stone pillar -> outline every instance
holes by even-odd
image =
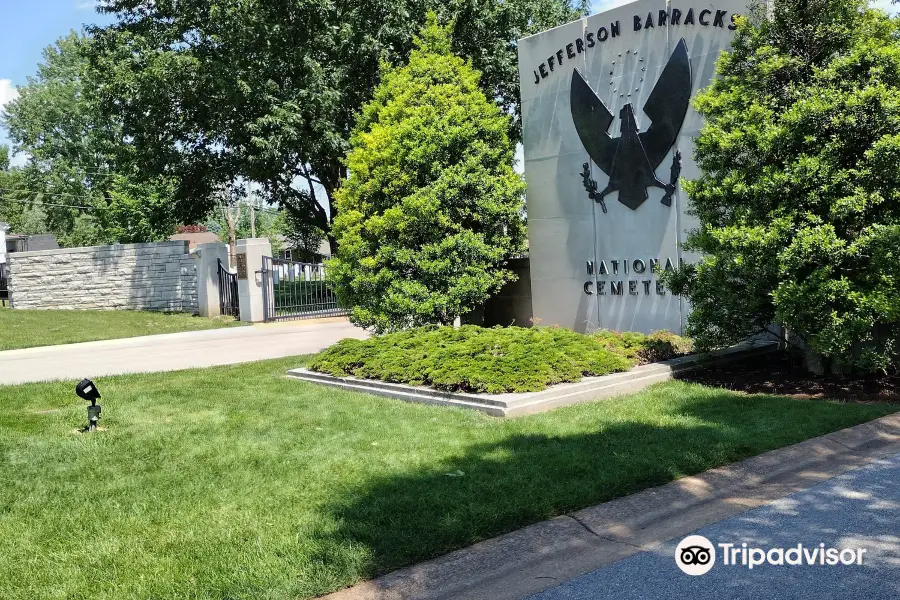
[[[197,246],[191,253],[196,258],[197,290],[198,312],[201,317],[217,317],[221,315],[219,289],[218,267],[219,259],[227,270],[229,264],[228,255],[228,245],[224,243],[204,243]]]
[[[240,320],[247,322],[260,322],[264,320],[264,311],[262,277],[262,256],[272,256],[271,244],[267,238],[252,238],[237,241],[236,250],[236,256],[238,275],[238,286],[240,309]]]

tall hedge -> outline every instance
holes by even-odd
[[[339,191],[334,229],[340,251],[328,266],[340,300],[352,309],[352,322],[382,332],[433,323],[446,324],[477,306],[513,277],[503,261],[524,248],[523,181],[513,170],[513,146],[507,135],[511,121],[478,89],[479,74],[466,62],[452,54],[449,28],[439,26],[433,14],[418,38],[407,66],[385,71],[372,101],[364,107],[352,136],[346,163],[350,176]]]
[[[685,186],[702,226],[688,238],[688,246],[706,256],[671,279],[673,291],[687,295],[693,307],[686,332],[702,347],[732,343],[772,323],[783,323],[800,346],[819,358],[814,363],[841,372],[896,371],[900,365],[900,41],[900,22],[858,0],[779,0],[740,23],[731,51],[720,56],[716,81],[698,96],[695,106],[707,121],[695,143],[695,157],[703,175]]]

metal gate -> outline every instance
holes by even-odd
[[[4,304],[8,303],[9,297],[9,275],[8,266],[4,263],[0,263],[0,304]]]
[[[347,315],[347,311],[341,306],[327,277],[325,266],[320,263],[306,263],[271,257],[263,257],[262,277],[264,309],[264,318],[267,322],[281,320],[339,316]]]
[[[238,318],[240,317],[238,287],[237,274],[231,272],[225,267],[220,259],[218,259],[218,275],[219,289],[220,311],[222,315],[229,315]]]

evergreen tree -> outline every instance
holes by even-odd
[[[372,101],[365,106],[351,140],[346,165],[351,176],[337,194],[338,215],[334,223],[339,255],[329,263],[329,271],[342,301],[352,307],[351,321],[382,332],[431,323],[451,323],[456,317],[476,307],[514,276],[502,266],[505,259],[524,248],[523,196],[525,182],[512,170],[513,146],[508,136],[510,120],[479,88],[479,73],[451,51],[450,27],[440,27],[432,13],[405,67],[386,69]]]
[[[687,295],[693,308],[686,328],[702,348],[733,343],[774,323],[783,323],[796,341],[838,372],[897,369],[900,352],[900,42],[900,22],[858,0],[781,0],[741,21],[731,50],[720,57],[716,80],[696,99],[696,107],[707,121],[695,143],[695,157],[703,175],[684,185],[702,226],[688,238],[687,247],[705,254],[701,261],[678,272],[669,282],[674,292]]]

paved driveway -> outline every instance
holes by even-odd
[[[0,352],[0,385],[63,379],[77,379],[129,373],[167,371],[190,368],[240,363],[316,352],[343,338],[365,338],[367,333],[345,321],[317,323],[294,322],[149,336],[16,350]]]
[[[679,599],[691,600],[752,599],[837,599],[894,600],[900,597],[900,458],[898,454],[847,473],[800,492],[697,531],[715,545],[729,543],[767,549],[796,547],[799,542],[811,550],[824,543],[825,548],[866,548],[862,566],[758,566],[751,570],[742,566],[724,566],[718,546],[715,565],[706,575],[690,576],[682,573],[673,560],[677,540],[663,545],[659,550],[642,552],[534,596],[530,600],[618,600]]]

